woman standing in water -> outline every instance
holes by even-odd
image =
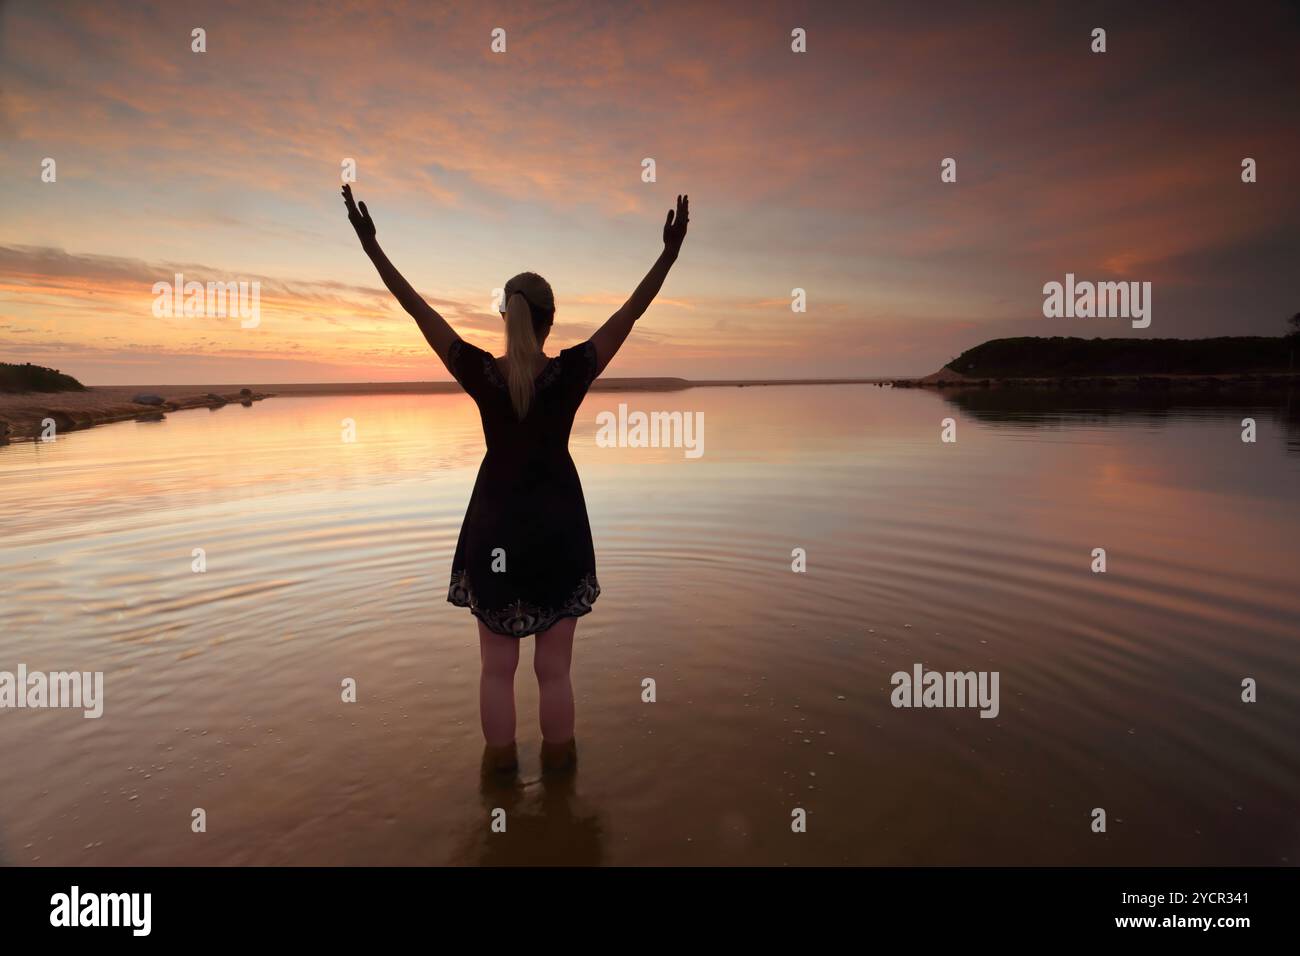
[[[441,361],[479,407],[487,448],[463,523],[452,566],[448,602],[469,609],[477,620],[481,655],[480,712],[485,742],[484,769],[512,772],[516,769],[514,682],[521,638],[535,634],[543,769],[567,769],[575,766],[574,704],[569,668],[577,618],[589,612],[599,593],[591,535],[580,480],[566,446],[574,416],[591,383],[603,371],[659,291],[679,252],[689,224],[689,197],[679,196],[663,227],[663,252],[630,297],[589,340],[548,357],[541,350],[554,322],[555,302],[551,287],[541,276],[525,271],[507,281],[502,304],[507,353],[499,358],[462,340],[449,324],[415,292],[378,245],[375,225],[364,203],[355,204],[349,185],[341,188],[349,219],[387,288],[414,320]]]

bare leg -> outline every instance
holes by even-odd
[[[575,722],[573,693],[570,675],[573,638],[577,622],[576,618],[568,617],[560,620],[550,628],[536,635],[534,667],[539,687],[539,717],[544,742],[555,744],[567,743],[573,739]]]
[[[514,697],[514,679],[519,657],[519,640],[492,632],[479,621],[480,649],[481,653],[480,704],[481,726],[486,743],[491,747],[503,747],[513,744],[515,736],[516,715]]]

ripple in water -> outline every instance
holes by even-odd
[[[1260,443],[1241,446],[1238,409],[999,411],[951,404],[931,393],[829,386],[588,396],[572,438],[593,524],[603,597],[579,626],[574,666],[582,767],[567,785],[537,779],[536,695],[525,651],[518,686],[523,779],[513,790],[480,789],[476,637],[469,615],[444,603],[450,558],[482,450],[477,414],[465,397],[432,395],[277,399],[244,409],[172,414],[163,425],[121,424],[0,450],[0,579],[6,583],[0,669],[105,671],[105,717],[90,721],[71,711],[15,711],[0,721],[0,862],[27,864],[821,863],[872,864],[1277,864],[1297,861],[1300,772],[1290,741],[1300,723],[1300,547],[1295,423],[1283,413],[1260,408]],[[687,461],[680,450],[596,448],[595,414],[618,405],[705,413],[705,456]],[[890,674],[919,662],[929,669],[1000,671],[1001,714],[890,707]],[[513,840],[486,840],[487,814],[507,805]],[[194,806],[218,821],[200,841],[188,829]],[[808,809],[809,833],[791,839],[791,808]],[[959,443],[939,443],[939,421],[957,417]],[[1260,703],[1240,703],[1242,677],[1259,681]],[[1090,833],[1090,810],[1108,808],[1109,833]],[[358,421],[358,443],[339,441],[342,417]],[[1094,547],[1107,549],[1107,574],[1089,571]],[[791,549],[807,550],[807,573],[791,573]],[[339,699],[344,677],[360,688],[356,705]],[[657,703],[641,703],[643,678],[656,679]],[[204,549],[207,572],[192,572],[195,548]]]

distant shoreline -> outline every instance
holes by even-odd
[[[11,440],[39,439],[51,423],[55,435],[99,425],[131,420],[160,421],[170,412],[199,408],[217,409],[232,404],[248,406],[270,396],[258,390],[228,386],[216,387],[191,385],[154,387],[120,386],[88,387],[81,391],[47,392],[0,392],[0,446]],[[149,403],[135,402],[135,397],[156,396],[158,401]]]
[[[594,392],[621,392],[644,391],[659,392],[678,391],[702,387],[752,387],[794,385],[848,384],[880,384],[895,381],[888,378],[781,379],[696,380],[668,377],[638,377],[634,378],[602,378],[593,383],[590,390]],[[461,388],[455,381],[443,382],[400,382],[276,384],[256,385],[251,387],[281,397],[295,397],[341,395],[396,394],[449,394],[461,392]]]
[[[298,384],[87,386],[84,391],[42,392],[0,392],[0,442],[39,438],[50,420],[54,423],[55,434],[124,421],[139,420],[162,420],[168,413],[197,408],[217,409],[229,404],[247,405],[269,398],[384,395],[455,394],[462,390],[455,381],[439,382],[310,383]],[[699,387],[750,387],[831,384],[887,384],[889,379],[715,380],[693,381],[677,378],[656,377],[600,379],[591,386],[594,392],[673,392]],[[140,404],[133,399],[142,394],[158,396],[159,404]]]
[[[456,394],[462,390],[456,382],[266,384],[250,386],[213,385],[155,386],[90,386],[83,392],[0,392],[0,446],[9,441],[40,438],[47,421],[54,421],[56,434],[124,421],[161,420],[170,412],[199,408],[217,409],[229,404],[247,405],[269,398],[386,395]],[[1133,394],[1191,390],[1206,393],[1271,392],[1300,385],[1300,373],[1258,373],[1250,374],[968,378],[948,368],[921,378],[874,378],[701,380],[693,381],[677,378],[634,378],[599,380],[591,386],[593,392],[674,392],[697,388],[741,388],[822,385],[864,385],[900,389],[923,389],[939,391],[998,390],[1106,391]],[[132,398],[141,393],[153,393],[164,401],[159,405],[136,404]]]
[[[1300,386],[1300,375],[1292,370],[1300,334],[1286,337],[1228,337],[1212,339],[1085,339],[1064,337],[995,339],[967,351],[939,371],[923,377],[848,377],[781,379],[692,380],[668,377],[603,378],[591,385],[594,392],[673,392],[696,388],[732,388],[825,385],[870,385],[880,387],[947,390],[1000,389],[1153,393],[1194,390],[1205,394],[1275,391]],[[57,433],[126,420],[157,420],[174,411],[250,403],[271,397],[451,394],[461,391],[456,381],[436,382],[373,382],[237,385],[93,386],[81,391],[0,391],[0,441],[39,437],[51,421]],[[28,383],[80,385],[76,380],[40,366],[7,365],[11,386],[31,387]],[[134,399],[152,395],[148,405]]]
[[[1300,385],[1300,373],[1280,372],[1199,374],[1157,374],[993,377],[975,378],[961,375],[949,367],[924,378],[895,380],[890,383],[894,388],[926,388],[940,390],[1002,389],[1009,390],[1053,390],[1074,391],[1109,390],[1137,393],[1162,390],[1243,391],[1271,390]]]

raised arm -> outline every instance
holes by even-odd
[[[676,210],[668,213],[663,232],[664,249],[650,270],[622,307],[611,316],[591,338],[597,353],[597,375],[601,374],[626,339],[634,324],[644,313],[660,290],[672,265],[676,260],[686,233],[689,220],[689,196],[678,195]]]
[[[375,225],[363,201],[359,206],[354,201],[350,187],[347,183],[341,188],[350,223],[356,231],[363,248],[375,266],[383,282],[399,303],[414,319],[429,344],[450,372],[449,353],[452,344],[459,339],[459,335],[415,290],[390,261],[377,242]]]

